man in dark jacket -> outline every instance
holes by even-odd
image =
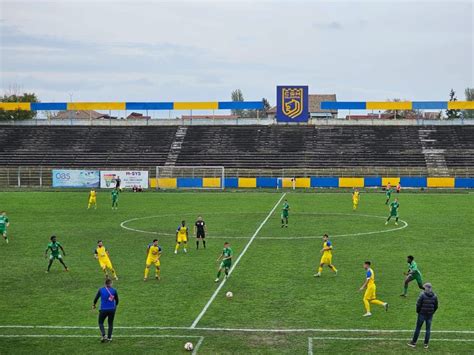
[[[105,283],[105,287],[100,288],[97,293],[94,299],[92,308],[96,310],[96,304],[99,299],[101,300],[101,304],[98,321],[101,334],[102,337],[101,342],[108,342],[112,341],[113,324],[115,315],[116,308],[119,303],[119,299],[117,291],[112,287],[112,279],[106,279]],[[108,335],[106,336],[105,332],[104,323],[106,318],[108,321]]]
[[[406,344],[411,347],[415,347],[423,324],[425,321],[426,325],[426,330],[424,343],[424,347],[426,350],[429,346],[432,319],[434,314],[438,308],[438,299],[436,295],[432,290],[432,285],[428,283],[423,284],[424,290],[420,295],[417,301],[416,308],[418,315],[416,327],[413,337],[412,341]]]

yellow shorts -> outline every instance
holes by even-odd
[[[358,205],[359,201],[357,200],[353,200],[353,204],[356,205]]]
[[[182,235],[178,234],[177,238],[177,242],[179,243],[182,242],[187,242],[187,238],[186,235]]]
[[[158,259],[147,259],[146,262],[146,266],[149,267],[152,265],[155,265],[156,267],[160,267],[160,260]]]
[[[321,257],[320,264],[325,264],[329,265],[332,264],[332,255],[328,255],[324,256],[324,255]]]
[[[89,204],[95,204],[96,202],[96,198],[89,198]]]
[[[370,286],[368,286],[365,292],[364,297],[365,300],[371,300],[376,299],[376,286],[374,285]]]
[[[99,258],[99,263],[101,268],[104,269],[109,268],[107,269],[111,269],[113,268],[112,264],[110,260],[100,260]]]

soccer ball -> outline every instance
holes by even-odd
[[[187,342],[184,346],[184,349],[188,351],[192,351],[194,347],[192,343],[191,342]]]
[[[233,297],[233,293],[230,291],[229,290],[226,294],[226,297],[230,299],[231,298]]]

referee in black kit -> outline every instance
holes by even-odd
[[[202,216],[198,216],[198,218],[196,222],[195,221],[194,232],[197,238],[196,243],[196,249],[199,249],[199,241],[202,240],[203,245],[204,249],[206,248],[205,235],[207,231],[207,229],[206,224],[202,218]]]

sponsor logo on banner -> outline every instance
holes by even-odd
[[[308,104],[308,86],[277,86],[277,122],[307,122],[309,117]]]
[[[100,183],[100,175],[99,171],[91,170],[71,170],[59,169],[57,170],[52,170],[52,183],[53,187],[65,187],[82,188],[86,188],[99,187]]]
[[[120,188],[133,188],[134,186],[139,187],[143,189],[148,188],[148,171],[122,170],[118,171],[112,170],[114,171],[100,171],[100,188],[115,188],[117,179],[120,178],[121,182],[120,184]]]

